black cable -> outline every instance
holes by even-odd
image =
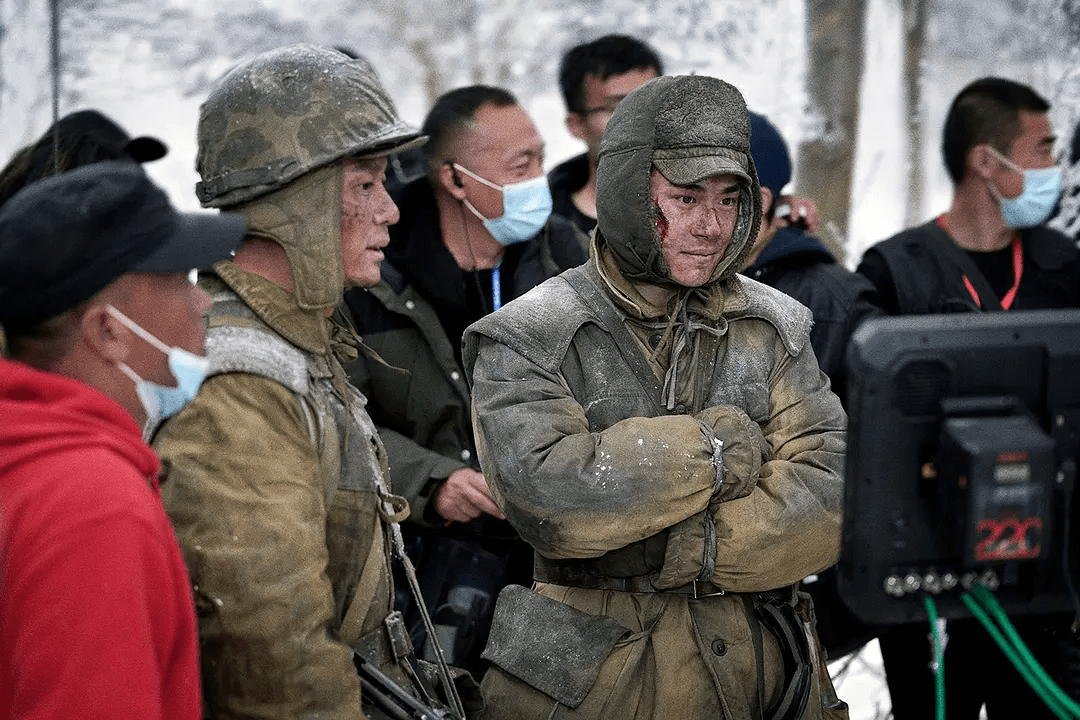
[[[1080,618],[1080,599],[1070,562],[1070,546],[1072,539],[1072,532],[1071,521],[1073,505],[1073,497],[1076,475],[1076,465],[1074,460],[1068,459],[1063,464],[1062,471],[1065,475],[1064,490],[1064,516],[1062,566],[1064,578],[1076,618]]]
[[[486,294],[482,285],[476,260],[471,245],[468,226],[468,220],[465,214],[464,202],[459,202],[458,206],[462,219],[462,225],[465,235],[466,245],[469,252],[472,266],[469,273],[471,277],[481,304],[481,308],[484,316],[490,314],[492,310],[486,299]]]

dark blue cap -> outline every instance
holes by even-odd
[[[57,315],[92,297],[126,272],[173,273],[205,268],[230,255],[242,242],[247,224],[241,216],[219,213],[178,213],[164,192],[153,183],[138,164],[127,161],[109,161],[87,165],[27,185],[0,207],[0,323],[12,327],[27,327]]]
[[[751,127],[750,148],[761,186],[766,187],[773,193],[774,201],[781,195],[783,188],[791,181],[792,165],[786,144],[778,131],[764,116],[751,112],[749,114]]]

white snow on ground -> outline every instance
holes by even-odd
[[[829,668],[838,696],[849,704],[850,720],[882,720],[891,717],[891,701],[885,682],[880,651],[877,641],[873,640],[856,653],[840,658],[829,663]]]

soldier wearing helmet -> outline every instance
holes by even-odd
[[[796,590],[799,580],[834,563],[839,555],[845,415],[819,369],[809,339],[811,315],[799,302],[737,273],[752,248],[762,214],[762,197],[750,147],[750,126],[742,94],[719,78],[666,75],[643,84],[619,102],[601,140],[597,171],[597,224],[588,264],[564,272],[468,328],[463,343],[464,364],[471,372],[478,455],[493,495],[506,518],[536,550],[533,589],[510,586],[500,594],[485,656],[493,663],[483,680],[487,718],[800,718],[845,717],[814,642],[809,598]]]
[[[398,220],[398,210],[382,186],[388,155],[423,144],[423,134],[403,123],[370,64],[324,47],[295,45],[258,55],[225,75],[201,107],[198,129],[197,195],[204,206],[226,209],[247,218],[248,234],[233,258],[216,264],[199,282],[214,299],[207,318],[208,378],[192,404],[161,426],[152,442],[164,461],[163,496],[190,571],[199,618],[203,686],[208,717],[356,719],[378,716],[354,668],[354,651],[405,689],[412,688],[411,650],[399,615],[392,612],[393,586],[388,548],[393,523],[408,515],[408,504],[389,493],[386,452],[364,408],[365,400],[349,383],[340,362],[357,356],[359,338],[329,318],[346,287],[377,284],[388,226]]]

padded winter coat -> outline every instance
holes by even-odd
[[[535,593],[523,588],[503,590],[486,654],[494,662],[483,682],[488,718],[771,718],[790,689],[799,697],[791,717],[820,718],[826,705],[837,706],[813,640],[808,600],[794,591],[797,581],[834,563],[839,555],[845,415],[817,364],[809,342],[810,314],[805,307],[777,291],[736,274],[760,223],[760,194],[748,147],[749,123],[739,91],[713,77],[660,77],[636,89],[621,102],[604,133],[598,168],[598,222],[589,263],[557,276],[469,328],[462,356],[473,383],[474,422],[481,467],[504,514],[537,553]],[[657,230],[650,180],[654,149],[737,161],[744,176],[730,245],[707,284],[674,288]],[[641,283],[673,289],[666,307],[653,306],[635,289]],[[792,619],[796,605],[803,615],[793,626],[764,629],[769,611]]]
[[[636,594],[540,583],[536,592],[589,614],[613,619],[627,629],[597,666],[580,670],[597,676],[574,713],[556,717],[756,717],[759,710],[752,629],[741,594],[783,588],[834,563],[838,556],[845,416],[809,350],[809,312],[785,296],[742,277],[732,282],[725,310],[714,324],[724,332],[713,356],[697,365],[707,373],[706,409],[695,417],[684,403],[665,413],[637,380],[629,356],[641,347],[619,347],[606,323],[568,283],[567,276],[598,272],[592,263],[550,281],[470,329],[466,342],[466,364],[474,369],[475,417],[482,465],[500,505],[516,529],[547,559],[581,559],[579,566],[601,577],[643,577],[677,588],[700,577],[704,557],[713,554],[715,566],[708,578],[726,594],[702,599],[679,593]],[[730,415],[759,428],[767,447],[759,461],[732,459],[731,465],[756,474],[756,486],[746,497],[717,503],[712,446],[701,425],[711,409],[738,408]],[[493,668],[484,682],[490,717],[546,717],[558,702],[569,707],[572,696],[553,697],[531,687],[519,668]],[[784,670],[778,647],[764,636],[765,706],[775,702]],[[548,634],[541,615],[515,639],[540,654],[556,651],[542,640]],[[807,717],[820,717],[821,702],[815,692],[810,701]],[[748,442],[734,433],[727,438],[732,446]],[[574,648],[559,651],[573,659]],[[530,709],[515,716],[519,704]]]
[[[380,517],[380,498],[388,478],[385,451],[364,409],[364,398],[348,383],[335,352],[347,350],[322,311],[302,311],[286,291],[225,261],[215,266],[215,274],[200,281],[213,298],[206,346],[213,368],[194,401],[162,427],[152,443],[163,460],[162,495],[190,570],[199,620],[204,696],[210,718],[310,718],[359,720],[367,717],[361,708],[360,682],[353,664],[353,649],[386,653],[384,620],[391,611],[393,591],[386,537]],[[390,658],[380,667],[403,685],[408,683],[400,666]]]

